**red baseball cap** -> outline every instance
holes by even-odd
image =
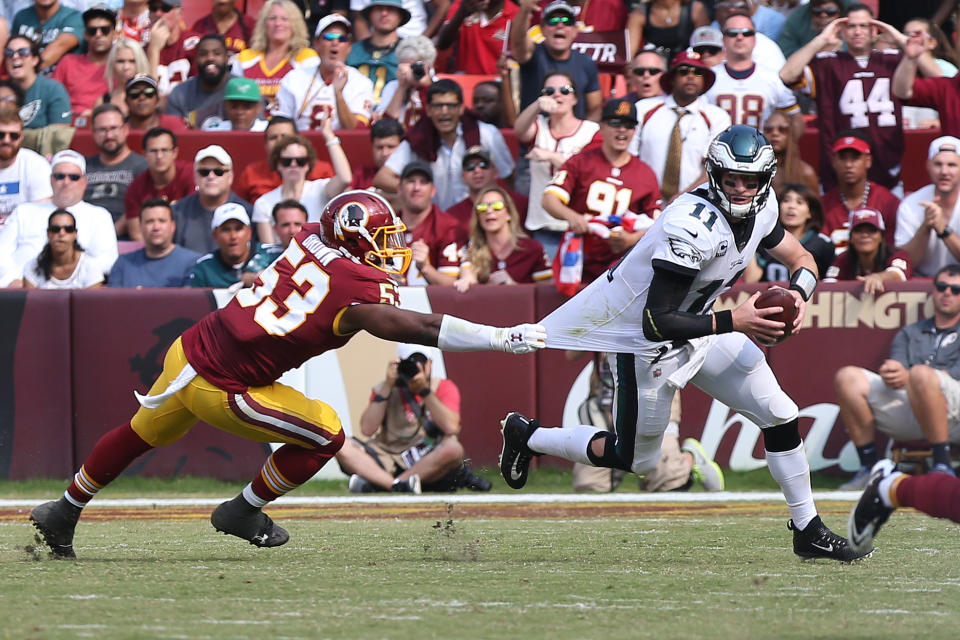
[[[861,208],[850,211],[849,228],[852,230],[860,225],[867,224],[871,225],[881,231],[885,231],[885,224],[882,215],[878,210],[870,208]]]
[[[871,149],[869,144],[865,141],[855,136],[845,136],[836,140],[832,148],[832,152],[835,153],[847,149],[851,149],[857,151],[862,154],[871,154]]]

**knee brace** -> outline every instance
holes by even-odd
[[[616,447],[617,442],[615,434],[607,432],[599,432],[591,441],[590,445],[587,449],[587,455],[593,465],[598,467],[613,468],[625,471],[631,471],[631,466],[632,460],[625,460],[617,450]],[[602,456],[596,456],[593,452],[592,443],[599,438],[604,438],[604,448]]]
[[[793,450],[802,443],[799,433],[798,424],[798,419],[796,418],[787,422],[762,429],[765,450],[771,452],[780,452]]]

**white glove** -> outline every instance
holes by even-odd
[[[546,328],[537,324],[521,324],[511,327],[497,328],[491,345],[494,349],[514,354],[526,354],[546,347]]]

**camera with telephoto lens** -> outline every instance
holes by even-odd
[[[420,373],[420,366],[425,366],[428,360],[427,356],[420,352],[414,352],[409,356],[401,360],[398,365],[398,382],[405,384],[415,376]]]
[[[427,72],[424,63],[421,61],[414,61],[410,66],[413,77],[418,81],[425,77]]]

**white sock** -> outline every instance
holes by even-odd
[[[569,460],[591,466],[595,466],[587,455],[587,447],[597,433],[605,432],[603,429],[585,425],[561,428],[538,428],[530,437],[527,444],[530,449],[536,452],[557,456]]]
[[[252,506],[258,508],[262,508],[269,502],[264,500],[255,494],[252,487],[252,483],[250,483],[243,489],[242,494],[243,498]]]
[[[890,490],[895,480],[904,474],[900,472],[893,472],[888,475],[879,482],[877,488],[881,500],[884,505],[889,508],[894,508],[891,498]]]
[[[812,495],[809,464],[805,455],[803,443],[791,451],[777,452],[766,451],[767,464],[772,477],[779,483],[784,496],[793,521],[798,530],[803,530],[817,514]]]

